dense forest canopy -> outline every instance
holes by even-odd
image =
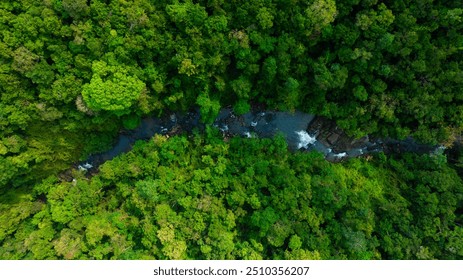
[[[209,143],[200,136],[190,139],[180,137],[166,141],[161,138],[103,166],[99,175],[89,181],[77,172],[75,184],[61,180],[56,175],[90,154],[108,149],[118,131],[136,127],[141,117],[200,107],[203,122],[211,124],[221,107],[231,106],[237,114],[247,113],[254,104],[285,111],[301,110],[332,119],[350,135],[360,137],[369,134],[399,138],[410,136],[427,143],[450,143],[462,133],[463,121],[463,10],[461,1],[453,0],[185,0],[87,0],[17,0],[0,2],[0,236],[1,258],[393,258],[462,258],[461,180],[443,158],[411,156],[357,160],[341,165],[328,164],[314,154],[288,154],[281,140],[233,140],[228,144],[218,140]]]
[[[75,170],[73,182],[59,181],[54,175],[34,186],[30,193],[20,190],[3,195],[0,211],[0,259],[241,259],[463,259],[463,203],[463,182],[454,170],[446,165],[443,156],[414,155],[410,154],[398,158],[381,156],[374,163],[362,159],[352,159],[346,164],[329,163],[318,153],[288,153],[285,138],[267,139],[232,138],[228,143],[211,133],[205,138],[198,135],[172,137],[157,136],[148,142],[138,142],[134,150],[102,165],[99,174],[90,179]]]
[[[409,135],[426,142],[442,142],[458,134],[463,126],[462,56],[463,50],[463,11],[460,1],[406,0],[377,1],[373,0],[312,0],[308,1],[288,0],[129,1],[77,0],[23,0],[0,2],[0,137],[0,169],[5,175],[0,181],[3,186],[12,179],[20,185],[26,173],[33,177],[66,167],[69,161],[105,148],[122,124],[133,128],[140,116],[200,107],[205,122],[212,121],[221,106],[231,105],[239,113],[244,113],[256,102],[281,110],[301,110],[331,118],[352,135],[361,136],[370,133],[401,138]]]

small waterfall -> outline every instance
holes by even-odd
[[[314,136],[312,136],[305,131],[300,130],[302,131],[298,131],[294,132],[299,136],[299,143],[297,143],[297,145],[298,149],[299,149],[303,148],[308,149],[309,145],[313,145],[315,143],[316,139],[316,137]]]

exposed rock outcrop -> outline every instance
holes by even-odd
[[[335,122],[322,117],[316,117],[309,125],[308,130],[309,134],[313,134],[316,135],[318,141],[319,141],[324,145],[331,148],[335,152],[340,152],[355,149],[360,149],[369,147],[370,140],[368,136],[363,137],[359,139],[349,136],[342,130],[337,126]]]

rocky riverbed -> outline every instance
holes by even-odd
[[[328,161],[337,162],[347,158],[363,156],[382,151],[386,153],[399,152],[430,153],[437,151],[443,147],[418,144],[411,137],[404,140],[384,139],[371,139],[367,136],[357,139],[349,136],[336,126],[334,122],[324,118],[300,112],[287,112],[255,110],[246,114],[238,116],[230,109],[223,108],[212,125],[223,132],[224,137],[240,136],[249,138],[254,137],[272,137],[279,133],[284,136],[288,144],[289,149],[293,151],[300,150],[315,150],[322,153]],[[184,114],[173,113],[163,118],[150,117],[144,118],[136,129],[124,132],[120,134],[113,148],[103,153],[90,156],[86,161],[79,164],[78,168],[82,170],[96,169],[102,163],[113,158],[122,153],[130,151],[135,141],[149,139],[156,134],[171,135],[183,132],[189,133],[195,128],[203,131],[205,127],[200,121],[200,115],[197,110]]]

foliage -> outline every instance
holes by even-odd
[[[196,135],[170,137],[156,136],[149,142],[138,142],[132,151],[102,165],[98,174],[90,180],[76,171],[72,183],[50,177],[35,186],[32,196],[10,191],[4,195],[5,207],[0,208],[0,258],[5,259],[292,259],[462,259],[462,213],[463,183],[454,170],[438,157],[407,155],[400,158],[382,156],[371,162],[361,159],[354,159],[342,164],[327,163],[318,153],[288,153],[284,138],[252,139],[232,138],[227,144],[211,135],[207,137]]]
[[[182,137],[167,141],[160,138],[126,156],[127,166],[119,158],[101,168],[101,174],[89,181],[80,176],[77,183],[48,181],[77,161],[106,148],[122,128],[134,128],[142,116],[199,107],[203,122],[211,124],[222,107],[232,106],[237,114],[248,112],[253,104],[262,104],[270,109],[300,110],[330,118],[351,135],[360,137],[369,134],[402,138],[409,136],[428,143],[449,142],[463,130],[463,13],[459,1],[433,1],[237,0],[135,1],[79,0],[45,1],[19,0],[0,2],[0,190],[2,198],[17,197],[1,207],[1,258],[289,258],[461,258],[461,219],[460,181],[446,164],[431,158],[388,158],[380,165],[355,160],[345,165],[330,165],[315,155],[287,155],[282,141],[250,140],[246,145],[235,139],[228,144],[208,143],[214,133],[188,141]],[[44,190],[33,197],[19,195],[28,186]],[[146,151],[145,160],[137,156]]]
[[[93,63],[92,67],[93,71],[93,75],[90,83],[83,86],[82,93],[83,99],[88,105],[90,109],[97,111],[102,110],[111,111],[120,116],[129,113],[129,109],[132,105],[139,97],[145,86],[143,82],[133,76],[128,76],[128,71],[117,66],[109,66],[103,62],[98,61]],[[102,80],[104,76],[108,76],[106,80]]]
[[[264,0],[242,1],[159,1],[137,0],[132,3],[121,1],[26,1],[7,1],[0,5],[0,94],[0,137],[37,137],[28,133],[30,126],[56,127],[65,132],[80,135],[94,130],[103,139],[113,134],[125,123],[146,114],[183,110],[199,106],[204,122],[211,123],[222,106],[234,106],[238,114],[248,112],[250,104],[263,103],[273,109],[306,111],[333,119],[351,135],[375,134],[402,138],[411,135],[422,141],[436,143],[449,139],[463,128],[461,115],[463,24],[461,7],[450,1],[425,1],[419,4],[408,1],[345,1],[323,0],[299,1]],[[71,145],[74,150],[91,151],[93,146],[82,143]],[[29,166],[41,164],[36,155],[31,155],[28,161]],[[21,166],[15,165],[11,170],[20,170]],[[73,155],[72,161],[81,156]]]

